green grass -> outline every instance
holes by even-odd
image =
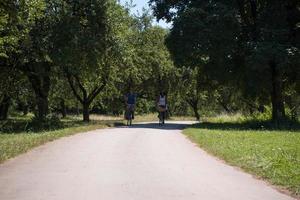
[[[200,125],[196,125],[185,130],[184,133],[193,141],[208,152],[224,160],[231,165],[239,167],[259,177],[266,179],[271,183],[289,190],[293,194],[299,197],[300,195],[300,132],[297,127],[295,130],[271,130],[273,129],[266,130],[262,126],[259,131],[257,126],[253,126],[262,123],[246,122],[242,123],[226,122],[215,122],[211,123],[207,122]],[[258,130],[253,130],[251,127],[253,127]]]

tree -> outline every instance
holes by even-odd
[[[89,108],[93,101],[104,89],[111,80],[111,75],[118,66],[119,52],[118,54],[119,43],[119,37],[124,29],[120,25],[123,19],[124,11],[121,6],[117,5],[114,1],[106,0],[95,0],[87,2],[83,1],[71,1],[62,5],[59,22],[56,25],[56,30],[54,36],[55,44],[57,51],[54,53],[55,63],[61,67],[72,90],[74,95],[82,105],[83,111],[83,121],[89,121]]]
[[[64,74],[58,66],[54,70],[53,75],[51,78],[51,86],[49,94],[49,106],[51,111],[53,112],[60,113],[63,119],[67,116],[68,109],[75,108],[77,103],[77,99],[74,96],[71,89],[68,86],[68,82],[65,78]]]
[[[182,95],[185,101],[190,105],[193,110],[195,118],[199,121],[200,120],[199,107],[200,99],[201,85],[199,73],[199,68],[192,69],[188,68],[183,68],[181,86],[180,90],[183,92],[183,95]]]
[[[160,27],[154,26],[152,24],[152,17],[146,9],[142,14],[137,16],[131,16],[128,29],[124,35],[122,44],[122,71],[119,72],[119,76],[115,80],[115,87],[117,92],[115,95],[116,100],[120,106],[120,109],[124,109],[124,100],[123,95],[128,92],[129,88],[131,88],[138,93],[137,112],[144,113],[156,111],[154,104],[156,97],[161,89],[167,92],[171,89],[171,83],[175,80],[171,78],[174,73],[174,66],[169,53],[164,43],[165,38],[168,31]]]
[[[48,95],[50,87],[50,75],[52,66],[52,62],[48,52],[51,50],[51,42],[49,38],[53,16],[51,13],[53,10],[49,1],[47,3],[42,0],[37,1],[10,1],[9,3],[5,1],[1,6],[4,6],[4,15],[1,16],[2,21],[1,28],[3,24],[7,25],[3,28],[4,36],[1,40],[3,42],[0,49],[5,51],[1,52],[3,67],[8,69],[12,68],[16,68],[27,76],[29,81],[30,82],[35,93],[37,106],[38,108],[37,117],[42,120],[45,118],[48,112]]]
[[[252,100],[257,99],[264,103],[266,94],[270,97],[273,111],[272,114],[273,121],[280,121],[285,118],[285,110],[284,106],[285,94],[285,87],[292,83],[292,80],[296,81],[295,76],[299,76],[299,70],[296,68],[299,56],[299,28],[300,14],[298,1],[290,0],[283,3],[280,1],[248,1],[244,0],[230,1],[168,1],[151,0],[150,2],[158,19],[164,18],[169,21],[173,21],[173,27],[168,38],[167,43],[177,66],[189,66],[196,67],[204,64],[206,69],[210,70],[210,79],[237,89],[243,92],[244,97],[250,97],[252,93]]]
[[[299,57],[299,38],[297,45],[297,40],[300,36],[295,32],[297,28],[296,25],[300,20],[300,11],[296,9],[299,5],[299,2],[290,0],[284,3],[277,1],[265,1],[264,5],[257,4],[253,9],[252,19],[255,21],[252,35],[256,35],[252,38],[253,44],[251,47],[252,55],[252,63],[258,63],[260,70],[264,68],[268,70],[268,87],[271,95],[272,111],[272,117],[274,121],[279,121],[285,118],[286,114],[285,115],[284,99],[285,101],[284,92],[285,88],[289,80],[292,78],[288,72],[291,71],[299,75],[299,70],[296,68],[289,68],[296,66],[290,64],[295,57]],[[262,8],[259,11],[258,6]]]

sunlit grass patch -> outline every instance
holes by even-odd
[[[228,129],[222,130],[221,125],[217,127],[210,127],[208,123],[204,127],[200,126],[194,128],[190,128],[184,131],[187,136],[201,147],[210,153],[224,160],[229,164],[240,167],[246,171],[254,174],[259,177],[263,178],[274,184],[288,189],[294,194],[300,196],[300,131],[282,131],[250,130]]]

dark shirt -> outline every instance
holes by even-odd
[[[135,104],[136,102],[136,94],[132,94],[134,93],[130,94],[130,93],[126,95],[127,97],[127,104]]]

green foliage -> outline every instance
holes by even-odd
[[[265,111],[263,112],[257,112],[253,114],[252,115],[251,117],[255,119],[253,120],[262,121],[267,121],[272,119],[272,108],[270,106],[266,106],[268,107],[265,107]]]
[[[60,120],[58,116],[54,114],[50,114],[46,116],[46,118],[41,121],[40,119],[35,116],[31,119],[31,121],[27,124],[26,129],[27,132],[35,132],[43,130],[54,130],[62,128],[63,125]]]
[[[158,19],[163,19],[174,22],[166,41],[176,65],[182,67],[200,68],[200,78],[209,80],[206,89],[220,97],[217,102],[223,107],[226,112],[232,112],[249,110],[251,114],[263,106],[272,103],[272,118],[276,120],[285,116],[284,101],[288,102],[292,110],[296,110],[295,101],[299,104],[299,90],[293,89],[296,94],[291,97],[290,88],[299,85],[299,55],[300,34],[298,25],[300,21],[299,2],[292,0],[283,2],[279,1],[246,1],[242,0],[234,1],[207,1],[151,0],[150,2]],[[223,95],[222,91],[228,89],[235,91],[233,95]],[[296,112],[289,116],[295,118]],[[207,92],[203,89],[202,93]]]
[[[266,0],[257,2],[220,0],[208,1],[151,0],[150,3],[158,19],[163,18],[173,22],[173,26],[169,31],[152,25],[153,16],[146,9],[138,16],[131,16],[128,7],[123,7],[114,0],[75,1],[51,0],[9,1],[5,0],[0,5],[0,103],[5,96],[11,99],[11,111],[23,107],[35,113],[40,117],[46,117],[50,106],[50,112],[63,112],[63,110],[88,110],[92,107],[92,112],[120,114],[124,108],[123,95],[131,88],[139,94],[138,113],[155,112],[154,100],[160,90],[168,92],[170,113],[184,115],[215,115],[223,112],[259,115],[257,119],[267,119],[271,110],[264,111],[264,107],[269,108],[272,103],[272,115],[287,115],[297,122],[299,111],[299,62],[299,2],[292,0],[283,2]]]
[[[60,120],[57,115],[53,114],[48,114],[44,120],[41,120],[35,116],[31,116],[25,117],[24,116],[18,117],[13,117],[13,119],[11,119],[4,121],[0,123],[0,133],[9,133],[30,132],[37,132],[53,130],[60,129],[63,127],[63,123]]]
[[[104,93],[99,98],[100,101],[108,102],[108,104],[113,103],[113,106],[109,105],[105,105],[109,111],[117,109],[124,110],[124,94],[128,93],[130,87],[138,94],[138,100],[137,109],[138,113],[154,112],[155,110],[154,102],[160,90],[170,91],[172,87],[172,83],[176,81],[174,78],[174,66],[172,62],[168,51],[164,44],[164,40],[168,32],[160,27],[152,26],[151,23],[152,18],[146,10],[142,15],[135,17],[131,16],[127,21],[127,31],[123,32],[118,45],[120,47],[121,61],[118,69],[120,70],[112,74],[112,78]]]

